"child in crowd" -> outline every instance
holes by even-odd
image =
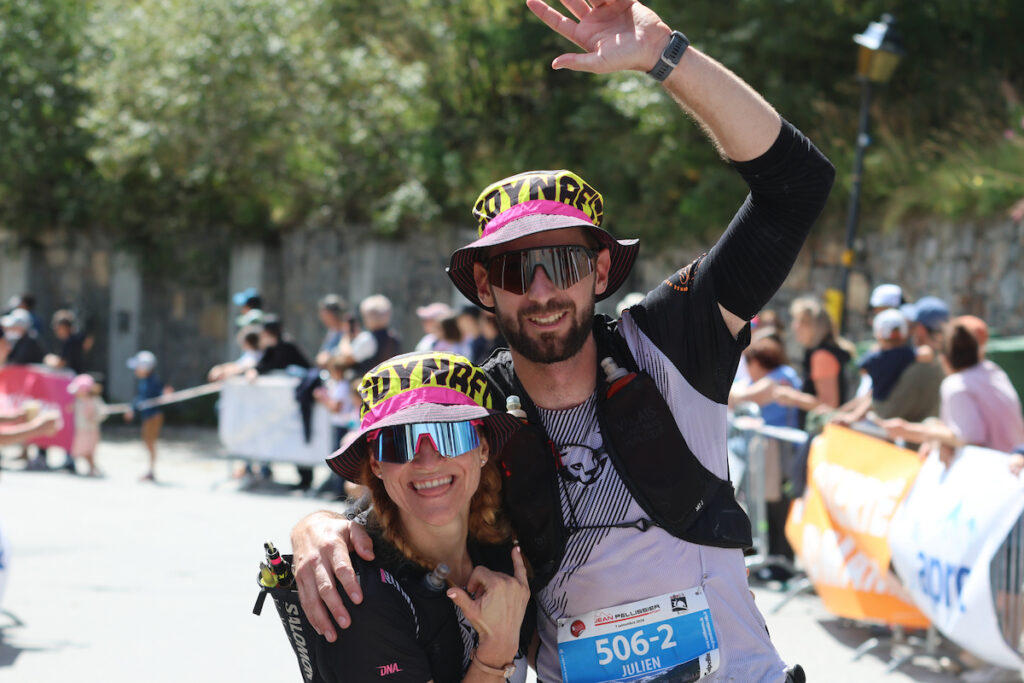
[[[259,347],[259,327],[252,325],[240,329],[236,335],[236,342],[241,350],[241,355],[234,361],[219,364],[210,369],[207,377],[208,381],[213,382],[226,379],[233,376],[243,374],[258,364],[262,356],[262,352]]]
[[[357,392],[359,381],[351,382],[344,377],[349,366],[345,357],[335,354],[327,364],[327,369],[330,375],[322,387],[317,388],[313,394],[315,400],[325,406],[330,415],[330,419],[333,429],[329,451],[334,454],[348,431],[359,424],[359,396]],[[345,498],[345,481],[332,472],[328,481],[321,488],[321,493],[326,489],[337,498]]]
[[[872,403],[878,403],[887,399],[904,370],[916,361],[916,351],[907,343],[908,335],[908,321],[897,309],[886,309],[875,315],[872,325],[875,338],[879,346],[865,354],[858,363],[861,372],[870,376],[872,383]]]
[[[85,374],[78,374],[68,386],[68,392],[75,396],[74,417],[74,435],[71,448],[71,456],[76,459],[84,459],[89,467],[88,476],[95,477],[102,476],[95,463],[95,451],[100,439],[100,424],[107,418],[106,405],[101,396],[102,386],[96,383],[92,376]]]
[[[149,455],[149,470],[140,481],[155,481],[156,443],[165,418],[160,407],[140,408],[140,402],[174,391],[171,387],[165,387],[155,371],[157,360],[154,354],[148,351],[140,351],[127,361],[127,367],[133,370],[138,380],[136,394],[132,402],[132,407],[125,415],[125,421],[132,422],[137,412],[141,421],[142,438]]]

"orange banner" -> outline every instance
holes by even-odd
[[[786,535],[826,608],[841,617],[921,628],[928,627],[929,621],[911,602],[905,590],[889,569],[890,551],[887,539],[890,521],[896,509],[909,490],[922,465],[916,454],[881,440],[830,424],[812,444],[808,464],[808,484],[804,497],[794,502],[786,526]]]

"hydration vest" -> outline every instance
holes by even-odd
[[[594,331],[599,360],[610,356],[616,364],[636,374],[610,396],[600,368],[595,368],[597,393],[596,413],[604,447],[615,470],[648,518],[627,525],[643,531],[656,525],[679,539],[695,544],[725,548],[748,548],[752,545],[751,522],[736,500],[731,482],[718,478],[701,464],[687,444],[666,401],[650,376],[639,368],[624,338],[615,331],[615,324],[606,315],[595,316]],[[502,499],[534,574],[530,589],[538,591],[552,579],[560,566],[571,529],[567,528],[562,516],[558,481],[561,462],[559,453],[544,429],[537,409],[516,376],[509,350],[497,350],[483,365],[500,397],[519,395],[528,422],[506,444],[500,456],[503,480]]]
[[[431,590],[424,582],[426,570],[405,558],[394,546],[374,534],[375,561],[367,562],[354,553],[350,555],[353,568],[365,589],[369,582],[381,583],[374,587],[374,597],[379,597],[378,591],[394,591],[409,608],[408,617],[416,626],[416,640],[428,660],[432,680],[436,683],[457,683],[463,680],[463,637],[455,606],[444,590]],[[332,651],[332,644],[317,635],[302,609],[296,588],[261,588],[260,597],[253,611],[259,615],[266,595],[271,596],[284,626],[285,633],[297,657],[304,683],[356,682],[345,658]],[[512,575],[511,544],[493,545],[478,543],[470,540],[468,545],[473,563]],[[527,651],[536,623],[535,606],[531,603],[527,610],[520,633],[520,646],[522,653]],[[290,563],[292,556],[285,556]]]
[[[417,624],[417,642],[426,655],[430,668],[432,679],[435,683],[448,682],[457,683],[463,679],[463,643],[458,620],[453,602],[447,597],[444,590],[437,591],[428,589],[423,580],[427,573],[423,568],[408,561],[393,547],[375,539],[375,553],[379,548],[392,557],[368,563],[353,553],[351,557],[354,569],[362,582],[366,580],[377,580],[382,564],[388,567],[387,572],[395,583],[388,583],[389,588],[399,593],[410,609],[409,618]],[[345,664],[334,657],[330,660],[338,664],[337,681],[347,681],[351,676],[345,676]],[[363,578],[367,573],[373,576]]]

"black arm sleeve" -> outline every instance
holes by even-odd
[[[322,636],[317,639],[317,668],[328,683],[346,683],[350,681],[386,680],[392,683],[425,683],[433,678],[426,654],[417,641],[417,621],[410,605],[396,588],[382,580],[383,574],[379,568],[364,565],[365,569],[359,573],[364,595],[363,603],[356,605],[350,601],[344,591],[339,591],[351,616],[351,626],[347,629],[335,628],[338,637],[334,643],[328,643]]]
[[[727,230],[712,251],[671,275],[629,311],[640,329],[661,350],[693,387],[714,401],[725,404],[741,351],[749,342],[749,326],[734,338],[722,318],[718,303],[740,317],[750,319],[769,300],[786,277],[812,225],[822,209],[835,173],[827,159],[793,126],[784,120],[781,132],[771,148],[758,159],[734,164],[752,190]]]
[[[721,315],[715,283],[707,264],[707,256],[702,256],[673,274],[648,294],[642,302],[630,308],[629,312],[637,326],[672,363],[691,385],[706,397],[719,403],[726,403],[729,391],[742,351],[749,342],[749,324],[734,338]]]
[[[750,193],[723,235],[709,253],[704,265],[712,273],[719,304],[738,317],[749,320],[768,302],[785,280],[811,228],[823,209],[834,179],[835,171],[828,159],[795,127],[783,120],[780,134],[769,150],[757,159],[732,164],[750,187]]]

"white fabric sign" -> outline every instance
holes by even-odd
[[[333,432],[326,409],[319,402],[313,406],[310,441],[305,441],[300,410],[294,394],[300,380],[294,377],[269,375],[259,377],[253,384],[242,378],[233,378],[225,382],[221,390],[219,405],[218,432],[222,444],[230,455],[264,461],[289,462],[304,465],[321,465],[338,444],[331,445]]]
[[[1011,600],[1007,594],[993,598],[989,564],[1024,510],[1024,483],[1008,471],[1008,454],[975,447],[966,447],[960,451],[948,470],[934,452],[924,464],[907,498],[892,519],[889,534],[893,565],[916,604],[944,635],[965,649],[993,664],[1015,669],[1022,668],[1024,661],[1006,642],[998,626],[995,602],[1000,602],[1005,610],[1015,603],[1020,610],[1021,599]]]

